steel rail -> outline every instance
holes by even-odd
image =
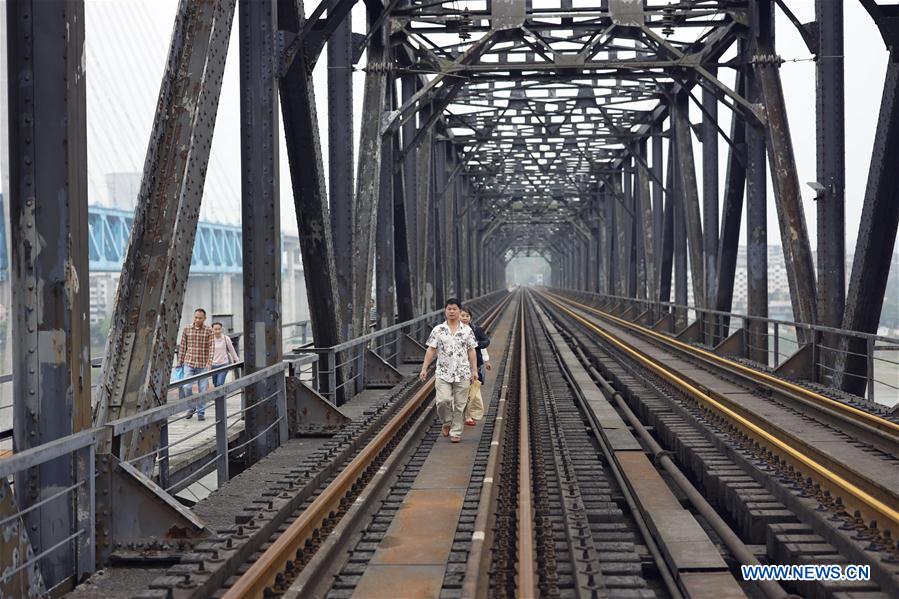
[[[485,473],[479,497],[478,511],[475,518],[470,550],[462,586],[462,597],[482,598],[487,596],[488,578],[482,574],[488,570],[493,536],[492,527],[494,516],[493,508],[498,492],[498,485],[501,468],[501,459],[500,455],[506,423],[506,409],[509,390],[509,382],[515,360],[508,356],[505,362],[501,380],[503,381],[500,392]],[[511,351],[515,346],[516,330],[512,329],[507,347]]]
[[[826,457],[794,436],[784,431],[768,420],[756,416],[744,415],[736,403],[720,395],[712,396],[711,392],[701,389],[668,367],[658,363],[630,345],[592,323],[551,297],[545,296],[546,300],[597,334],[638,363],[646,367],[683,392],[716,411],[754,437],[789,459],[803,470],[814,474],[844,494],[849,500],[846,505],[860,510],[865,516],[874,518],[894,529],[899,526],[899,510],[895,507],[899,502],[893,495],[889,501],[882,500],[874,494],[891,495],[887,490],[877,487],[876,481],[862,480],[860,476],[855,476],[855,481],[847,480],[847,476],[852,477],[851,469],[843,467],[847,472],[842,474],[825,465]],[[796,449],[805,446],[805,451]]]
[[[647,522],[646,513],[639,505],[631,489],[631,484],[621,467],[619,461],[591,410],[585,401],[579,387],[566,367],[562,367],[561,372],[587,421],[602,454],[619,488],[638,531],[642,537],[665,587],[672,599],[683,599],[684,596],[676,580],[676,573],[665,559],[660,542],[654,538]],[[548,337],[545,323],[539,326],[547,338],[547,342],[555,349],[555,356],[559,362],[558,350]],[[534,302],[533,306],[539,318],[541,308]]]
[[[622,414],[643,442],[656,462],[668,473],[672,480],[684,494],[697,511],[708,523],[741,565],[757,565],[761,563],[753,553],[680,469],[668,453],[659,444],[631,409],[622,395],[590,362],[579,343],[572,338],[567,341],[581,363],[597,384],[608,401],[615,402]],[[757,585],[769,599],[781,599],[788,596],[781,586],[775,581],[756,581]],[[595,417],[591,416],[591,424],[596,424]]]
[[[538,596],[535,571],[536,559],[533,517],[531,478],[531,461],[528,404],[527,350],[525,319],[525,301],[522,297],[519,310],[519,329],[520,333],[519,358],[519,454],[517,536],[517,557],[518,569],[517,592],[519,598],[527,599]]]
[[[385,426],[350,462],[308,507],[290,525],[224,594],[222,599],[240,599],[264,597],[266,590],[273,588],[288,562],[294,559],[296,553],[332,513],[338,511],[341,501],[420,407],[432,394],[435,384],[433,377],[423,385]],[[485,326],[489,326],[510,301],[512,294],[508,294],[485,318]]]
[[[889,434],[892,442],[899,443],[899,424],[885,419],[879,416],[825,396],[801,386],[757,370],[681,341],[635,323],[633,323],[604,311],[551,292],[545,291],[544,294],[602,317],[634,331],[637,331],[693,356],[699,357],[716,365],[783,392],[787,392],[810,401],[834,412],[837,417],[853,418],[853,424],[867,424],[875,429]]]

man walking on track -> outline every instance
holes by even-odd
[[[437,414],[443,424],[442,434],[455,443],[460,441],[463,425],[464,411],[468,398],[468,389],[471,383],[477,379],[477,369],[476,354],[477,341],[470,327],[463,325],[460,320],[461,304],[457,299],[451,298],[445,303],[445,322],[434,327],[427,341],[427,350],[419,377],[424,382],[427,378],[427,370],[435,355],[437,359],[435,386]]]

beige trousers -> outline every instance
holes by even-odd
[[[451,383],[435,378],[436,405],[437,414],[443,425],[451,424],[450,436],[461,436],[463,428],[464,412],[468,398],[468,392],[470,381]]]

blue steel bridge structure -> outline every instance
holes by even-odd
[[[127,251],[128,241],[134,218],[134,211],[94,205],[88,207],[89,272],[94,273],[105,273],[120,272]],[[241,274],[243,266],[242,257],[242,231],[240,225],[199,221],[190,268],[190,274]],[[0,222],[0,281],[9,280],[8,260],[5,222]],[[0,211],[2,211],[4,199],[0,193]],[[282,248],[286,236],[282,233]]]

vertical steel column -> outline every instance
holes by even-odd
[[[385,97],[387,76],[385,62],[387,55],[385,29],[381,28],[371,37],[367,52],[368,66],[365,77],[362,120],[359,145],[359,165],[353,216],[352,257],[351,261],[353,330],[356,337],[367,333],[368,303],[371,296],[375,248],[375,230],[378,218],[379,193],[381,182],[382,125],[385,112]],[[373,23],[378,16],[369,13],[369,23]],[[338,252],[338,264],[342,263]]]
[[[476,241],[474,233],[473,205],[474,201],[469,189],[468,178],[463,178],[461,183],[465,202],[465,210],[464,233],[461,241],[464,246],[465,252],[465,274],[463,284],[463,292],[466,297],[475,297],[477,294],[475,290],[474,279],[474,242]]]
[[[688,236],[684,205],[684,178],[683,173],[677,173],[680,169],[681,151],[683,146],[678,139],[671,145],[674,158],[675,178],[677,182],[673,196],[673,252],[675,303],[683,306],[688,304],[687,248],[688,244],[687,237]],[[676,313],[678,329],[686,325],[686,314],[681,310]],[[676,123],[672,123],[676,136],[678,127]]]
[[[680,215],[684,219],[687,240],[689,244],[689,255],[694,304],[698,307],[704,307],[706,303],[704,267],[704,251],[699,196],[693,154],[691,126],[689,116],[689,95],[682,91],[675,96],[673,110],[674,129],[677,160],[675,164],[679,175],[679,199]]]
[[[339,299],[327,196],[316,109],[316,103],[309,60],[316,59],[299,52],[280,81],[281,106],[298,229],[304,232],[300,239],[314,343],[320,347],[330,347],[338,344],[343,313],[339,308]],[[300,31],[301,17],[296,11],[303,6],[294,0],[279,0],[278,20],[279,30],[295,33]],[[328,386],[329,376],[323,373],[320,382],[323,393],[334,393]],[[327,367],[323,357],[321,371],[326,373]]]
[[[282,362],[281,300],[281,240],[278,151],[278,90],[275,70],[278,63],[275,40],[278,25],[276,0],[240,0],[239,7],[241,138],[241,161],[244,340],[244,375]],[[254,440],[248,446],[248,463],[254,463],[278,446],[280,441],[278,427],[274,425],[279,416],[274,396],[281,390],[280,382],[274,377],[247,387],[245,394],[246,412],[244,416],[247,437]]]
[[[402,169],[404,184],[403,206],[405,214],[407,245],[407,253],[409,260],[410,284],[410,291],[413,305],[420,309],[423,295],[423,282],[420,278],[421,270],[421,264],[424,258],[421,253],[418,239],[420,212],[420,198],[418,194],[417,175],[417,161],[420,149],[406,154],[402,161]],[[403,75],[400,79],[400,97],[397,104],[402,105],[410,100],[416,91],[416,77],[412,75]],[[400,156],[401,149],[409,145],[415,137],[416,124],[414,118],[408,120],[401,128],[401,140],[397,147],[396,158]]]
[[[11,260],[14,449],[17,453],[90,427],[91,389],[89,345],[86,105],[83,64],[84,40],[84,3],[79,0],[33,0],[7,3],[8,96]],[[76,483],[75,464],[71,456],[64,456],[15,476],[15,499],[20,509],[31,507]],[[72,494],[36,507],[23,518],[35,554],[50,550],[70,535],[77,522]],[[77,542],[72,540],[40,561],[44,583],[48,589],[77,573]],[[20,563],[31,556],[18,555]]]
[[[725,177],[725,186],[721,218],[721,232],[719,240],[717,266],[718,272],[714,308],[719,311],[730,312],[732,308],[734,282],[738,251],[739,237],[742,221],[743,199],[746,188],[746,125],[738,112],[734,111],[731,122],[730,137],[734,146],[728,147],[727,169]],[[745,97],[746,93],[746,75],[741,69],[737,74],[736,92]],[[725,331],[716,331],[717,336],[723,336]],[[742,43],[740,53],[744,55]]]
[[[627,232],[629,231],[629,224],[624,208],[622,184],[623,172],[616,172],[613,176],[611,194],[611,199],[613,203],[614,225],[613,234],[609,239],[614,245],[612,253],[614,277],[612,283],[615,295],[622,296],[626,294],[625,278],[627,271],[626,257],[629,257],[629,249],[626,243]]]
[[[760,97],[767,117],[766,140],[776,207],[794,318],[799,322],[812,323],[817,321],[815,273],[802,203],[798,177],[777,60],[775,55],[773,14],[759,18],[760,27],[757,50],[754,57],[754,70],[759,87]],[[760,3],[760,12],[764,13],[771,5],[766,3]],[[799,332],[800,342],[806,335],[801,328]]]
[[[454,240],[455,247],[456,265],[455,287],[459,296],[467,298],[468,294],[465,283],[468,245],[465,241],[467,234],[467,226],[464,191],[462,187],[462,179],[461,175],[457,174],[454,180],[456,216],[455,215],[456,229],[456,234]],[[456,162],[454,168],[459,165],[461,158],[455,151],[456,157]],[[460,212],[461,205],[463,212]]]
[[[711,308],[715,305],[718,276],[719,212],[718,197],[719,193],[718,189],[719,179],[717,116],[718,112],[718,103],[713,91],[706,87],[702,92],[702,103],[704,110],[702,125],[703,226],[703,249],[705,257],[705,280],[706,306]],[[712,69],[713,74],[718,69]]]
[[[643,159],[638,166],[638,201],[637,210],[640,214],[640,225],[637,230],[642,236],[644,278],[646,296],[653,301],[658,301],[658,285],[656,249],[656,235],[655,216],[650,195],[650,171],[645,167],[648,151],[647,140],[643,139],[638,145],[637,150]],[[662,211],[660,207],[658,211],[660,219]]]
[[[352,42],[351,15],[347,17],[335,28],[327,44],[327,73],[329,180],[328,191],[330,210],[330,222],[335,263],[341,265],[352,265],[354,260],[354,205],[353,184],[354,178],[353,121]],[[340,331],[341,338],[346,339],[353,322],[353,279],[355,268],[337,268],[335,272],[339,299],[339,310],[344,329]],[[360,152],[360,158],[365,155]]]
[[[393,171],[393,209],[395,288],[398,320],[402,322],[413,319],[415,314],[413,293],[415,288],[412,274],[415,264],[415,257],[410,254],[410,247],[414,247],[412,240],[414,226],[410,229],[408,225],[410,221],[407,210],[414,202],[414,178],[411,187],[407,184],[408,178],[409,160],[396,162],[402,148],[401,132],[395,132],[390,136],[392,147],[392,155],[388,161],[386,156],[382,156],[382,165],[387,164]],[[390,108],[395,108],[399,103],[396,97],[396,86],[394,82],[390,87],[392,103]],[[412,162],[412,169],[414,177],[414,162]]]
[[[896,200],[896,191],[899,187],[899,125],[899,50],[892,42],[888,42],[890,53],[868,178],[843,321],[843,328],[873,333],[877,331],[883,306],[884,296],[892,263],[892,256],[899,224],[899,204]],[[841,344],[841,349],[851,351],[853,355],[838,354],[833,385],[862,396],[865,389],[865,378],[868,368],[864,355],[867,351],[864,341]],[[890,28],[890,36],[884,35],[888,40],[899,39],[899,27],[888,22],[881,26]]]
[[[625,162],[626,168],[623,173],[624,179],[624,193],[623,197],[624,203],[622,207],[626,215],[625,236],[625,245],[623,250],[626,254],[624,275],[625,293],[628,297],[636,297],[637,284],[636,243],[636,213],[635,208],[636,204],[634,180],[634,161],[633,156],[629,155]]]
[[[396,221],[394,211],[395,203],[394,176],[395,172],[393,158],[394,138],[399,135],[395,132],[385,134],[382,138],[380,173],[380,188],[378,196],[378,208],[376,246],[377,279],[376,290],[376,306],[379,317],[378,327],[391,326],[395,321],[395,306],[394,302],[396,274],[395,253],[395,231]],[[392,103],[392,82],[386,87],[386,99]]]
[[[662,241],[664,225],[664,191],[662,183],[664,174],[663,167],[663,142],[662,125],[660,122],[653,125],[652,130],[652,160],[651,169],[653,176],[652,194],[653,216],[652,223],[653,239]],[[656,270],[657,276],[661,269],[661,251],[656,251]]]
[[[581,266],[581,289],[585,291],[590,291],[590,241],[586,236],[582,234],[579,239],[581,243],[577,244],[580,248]]]
[[[417,276],[419,285],[418,300],[420,304],[419,313],[424,314],[433,309],[434,299],[433,271],[434,249],[431,230],[434,226],[431,222],[433,209],[432,202],[431,184],[433,144],[433,130],[429,130],[424,133],[423,139],[416,151],[416,190],[414,202],[417,206],[417,240],[418,272]],[[427,120],[428,111],[423,109],[418,118],[423,122]]]
[[[440,192],[436,200],[441,203],[442,217],[441,221],[444,262],[444,288],[447,296],[459,296],[458,289],[455,284],[457,264],[456,255],[455,231],[457,222],[457,211],[455,187],[446,174],[453,171],[455,149],[451,141],[442,142],[444,157],[444,162],[442,166],[438,163],[438,179],[442,183],[436,188]]]
[[[189,271],[209,155],[234,14],[234,0],[197,4],[183,0],[178,7],[168,54],[126,256],[122,268],[97,397],[94,422],[98,425],[158,406],[166,401],[170,371],[176,346],[187,279]],[[154,426],[123,437],[116,451],[125,457],[151,455],[160,442],[160,428]],[[154,460],[145,458],[139,465],[145,473],[150,471]]]
[[[747,239],[747,312],[749,316],[768,317],[768,309],[767,204],[765,146],[765,131],[755,122],[747,121],[745,127],[746,147],[746,217]],[[748,358],[764,364],[768,363],[767,325],[750,319],[748,329]],[[757,102],[759,97],[759,85],[754,76],[750,73],[747,77],[747,99],[751,102]]]
[[[826,0],[815,0],[817,42],[816,83],[817,182],[823,187],[817,195],[817,304],[819,324],[831,327],[839,327],[843,318],[845,291],[845,132],[843,30],[843,3]]]
[[[611,211],[609,205],[609,201],[606,184],[600,184],[597,189],[598,212],[600,216],[600,220],[598,224],[599,284],[599,293],[608,295],[612,293],[609,285],[610,279],[610,248],[609,235],[610,227],[608,223],[611,216]]]
[[[432,170],[434,183],[430,191],[432,206],[432,225],[430,233],[431,237],[429,244],[433,249],[434,258],[433,267],[433,274],[435,301],[435,307],[439,308],[446,301],[444,250],[445,246],[443,237],[445,212],[445,205],[442,200],[442,196],[439,192],[444,188],[446,173],[446,144],[442,141],[434,141],[433,158],[429,166]]]
[[[659,301],[667,302],[671,300],[672,274],[674,247],[674,208],[677,189],[677,182],[674,173],[674,159],[673,144],[669,143],[667,171],[665,182],[667,191],[664,205],[662,241],[660,254]]]
[[[588,254],[587,266],[588,272],[588,291],[595,293],[599,292],[599,279],[600,275],[599,268],[599,255],[600,241],[599,232],[598,201],[595,195],[591,193],[590,197],[591,203],[589,210],[589,223]]]

